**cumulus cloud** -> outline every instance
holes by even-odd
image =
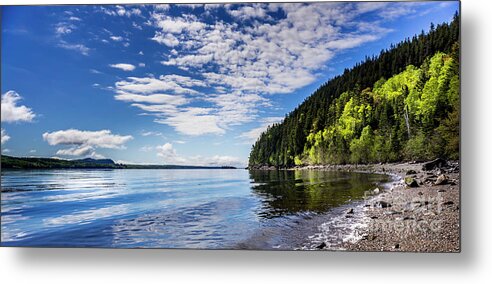
[[[155,148],[157,152],[157,156],[161,158],[165,164],[182,165],[207,166],[234,166],[241,167],[245,165],[245,161],[242,160],[236,157],[230,156],[216,155],[208,157],[202,156],[195,156],[187,157],[179,155],[171,143],[166,143]]]
[[[125,63],[120,63],[116,64],[110,64],[109,66],[113,68],[119,69],[125,71],[133,71],[136,67],[134,65]]]
[[[85,156],[100,157],[95,151],[96,148],[116,149],[125,149],[124,144],[134,138],[129,135],[124,136],[112,134],[110,130],[90,131],[85,131],[74,129],[70,129],[66,130],[62,130],[49,133],[48,131],[42,135],[43,139],[51,146],[59,145],[72,146],[65,149],[61,149],[56,152],[56,155],[75,156]]]
[[[173,34],[169,33],[165,34],[160,32],[157,32],[152,39],[153,40],[161,44],[171,47],[177,46],[179,43],[179,41]]]
[[[32,122],[36,116],[34,112],[29,108],[23,105],[18,105],[19,101],[23,98],[16,92],[11,90],[6,92],[7,93],[2,94],[1,101],[1,122]]]
[[[2,127],[1,130],[1,144],[3,144],[9,140],[10,138],[10,137]]]

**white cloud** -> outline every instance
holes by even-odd
[[[128,17],[137,16],[142,16],[142,12],[139,8],[135,7],[137,6],[129,5],[124,6],[119,5],[113,6],[109,6],[112,8],[107,8],[103,6],[99,7],[99,11],[111,16],[124,16]]]
[[[150,136],[160,136],[164,135],[160,132],[154,131],[144,131],[140,134],[145,137]]]
[[[1,122],[32,122],[36,116],[34,112],[29,108],[23,105],[18,105],[18,102],[23,98],[19,94],[12,90],[2,94],[1,100]]]
[[[67,43],[66,41],[62,40],[58,43],[59,48],[60,47],[69,50],[77,51],[83,55],[88,56],[89,54],[90,48],[89,48],[82,44],[75,44]]]
[[[268,118],[263,118],[261,121],[261,125],[248,131],[241,133],[240,138],[244,139],[244,142],[248,144],[254,143],[267,128],[275,123],[280,123],[283,119],[283,117],[266,117]]]
[[[177,75],[162,75],[158,78],[150,77],[129,77],[125,80],[116,82],[115,85],[116,90],[121,91],[139,94],[146,94],[164,91],[170,91],[177,94],[198,94],[198,92],[188,87],[205,86],[205,83],[199,80]]]
[[[123,100],[155,117],[155,122],[171,126],[179,133],[188,135],[223,134],[234,126],[255,121],[262,109],[270,106],[270,95],[291,93],[316,81],[333,57],[343,50],[354,48],[379,39],[391,31],[381,25],[396,14],[403,15],[403,9],[394,8],[399,5],[410,12],[411,6],[381,3],[262,3],[234,5],[224,4],[203,5],[205,13],[192,14],[193,10],[175,15],[169,12],[169,5],[155,6],[146,25],[151,25],[156,29],[151,40],[165,46],[161,63],[166,66],[174,66],[186,72],[189,76],[168,75],[126,78],[115,83],[115,99]],[[260,120],[260,126],[240,136],[250,141],[256,138],[269,122]],[[236,20],[229,22],[217,19],[218,6]],[[161,93],[173,95],[173,97],[163,97]],[[274,12],[279,19],[272,21]],[[371,17],[360,17],[370,12]]]
[[[87,145],[83,145],[85,146],[73,147],[65,149],[61,149],[56,152],[56,155],[69,156],[85,156],[89,155],[94,152],[94,147]]]
[[[62,22],[60,23],[58,23],[55,27],[55,32],[58,36],[72,33],[75,28],[76,28],[73,24]]]
[[[136,67],[134,65],[125,63],[120,63],[116,64],[110,64],[109,66],[113,68],[119,69],[125,71],[133,71]]]
[[[204,4],[176,4],[176,6],[180,7],[184,7],[194,9],[199,8],[204,6]]]
[[[187,157],[179,155],[171,143],[164,143],[166,144],[155,147],[157,151],[157,156],[161,158],[165,164],[182,165],[207,166],[236,166],[241,167],[245,165],[245,161],[233,156],[227,156],[215,155],[210,157],[198,156]]]
[[[168,11],[170,9],[170,5],[168,4],[157,4],[159,5],[154,5],[154,9],[158,11]]]
[[[219,126],[219,119],[217,116],[213,115],[198,113],[192,109],[185,109],[187,110],[180,111],[176,113],[171,116],[164,119],[156,119],[155,122],[168,125],[174,127],[177,132],[187,135],[195,136],[207,134],[224,134],[225,130]],[[199,108],[205,112],[209,112],[211,110],[203,108]]]
[[[110,38],[111,40],[119,42],[124,40],[124,38],[120,36],[110,36]]]
[[[10,141],[10,137],[2,127],[1,129],[1,144],[3,144],[7,142],[9,139]]]
[[[4,148],[3,150],[2,148],[2,153],[9,153],[12,151],[10,149]]]
[[[181,34],[185,32],[192,34],[195,34],[206,27],[206,24],[198,21],[197,20],[196,16],[189,14],[181,17],[172,17],[165,14],[159,13],[153,13],[152,17],[155,23],[162,31],[166,33]]]
[[[160,32],[157,32],[152,39],[153,40],[161,44],[171,47],[177,46],[179,43],[179,41],[173,34],[169,33],[165,34]]]
[[[114,96],[116,100],[117,100],[135,103],[163,104],[176,105],[182,105],[188,103],[188,101],[185,97],[178,95],[157,94],[145,95],[141,95],[121,92]]]
[[[169,143],[165,143],[164,145],[158,146],[156,148],[157,152],[157,156],[163,158],[164,162],[170,164],[182,164],[186,162],[186,159],[183,158],[177,155],[176,151],[173,147],[173,145]]]
[[[138,66],[140,67],[144,67],[147,65],[144,63],[139,63]]]
[[[95,69],[90,69],[89,71],[93,74],[103,74],[103,73]]]
[[[236,9],[228,9],[227,12],[232,16],[240,19],[245,20],[253,18],[264,18],[262,19],[268,18],[267,11],[267,5],[263,4],[251,4],[253,5],[241,6],[240,8]]]
[[[61,149],[56,152],[56,155],[81,156],[89,156],[99,158],[103,156],[96,154],[95,148],[118,149],[125,149],[124,144],[134,138],[129,135],[124,136],[112,134],[110,130],[90,131],[85,131],[74,129],[69,129],[67,130],[62,130],[49,133],[48,131],[42,135],[43,139],[50,145],[67,145],[72,147]]]

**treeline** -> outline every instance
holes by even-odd
[[[235,167],[229,166],[198,166],[176,165],[147,165],[125,164],[116,163],[110,159],[95,159],[89,158],[74,160],[67,160],[50,158],[34,157],[14,157],[5,155],[1,155],[1,169],[17,170],[28,169],[235,169]]]
[[[265,165],[283,167],[297,165],[389,162],[405,160],[424,160],[439,157],[455,159],[459,158],[459,17],[457,13],[450,24],[432,25],[428,34],[422,33],[381,52],[379,56],[370,58],[348,70],[324,84],[293,111],[287,115],[283,121],[268,128],[259,138],[253,146],[249,159],[249,166]]]

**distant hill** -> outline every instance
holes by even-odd
[[[89,158],[74,160],[66,160],[50,158],[26,157],[17,157],[1,155],[1,169],[235,169],[235,167],[226,166],[218,167],[195,166],[179,165],[143,165],[119,164],[110,159],[95,159]]]
[[[104,165],[102,164],[110,165],[114,165],[115,163],[113,160],[109,159],[102,159],[84,158],[86,159],[71,160],[75,162],[86,163],[95,164]]]

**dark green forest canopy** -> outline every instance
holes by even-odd
[[[268,128],[258,139],[253,146],[249,158],[249,165],[253,167],[263,165],[282,167],[297,165],[391,162],[409,160],[424,160],[439,157],[454,159],[459,159],[459,126],[460,96],[459,63],[459,16],[457,12],[451,22],[431,27],[427,35],[423,32],[383,51],[377,56],[369,58],[325,83],[294,110],[287,115],[283,121]]]

